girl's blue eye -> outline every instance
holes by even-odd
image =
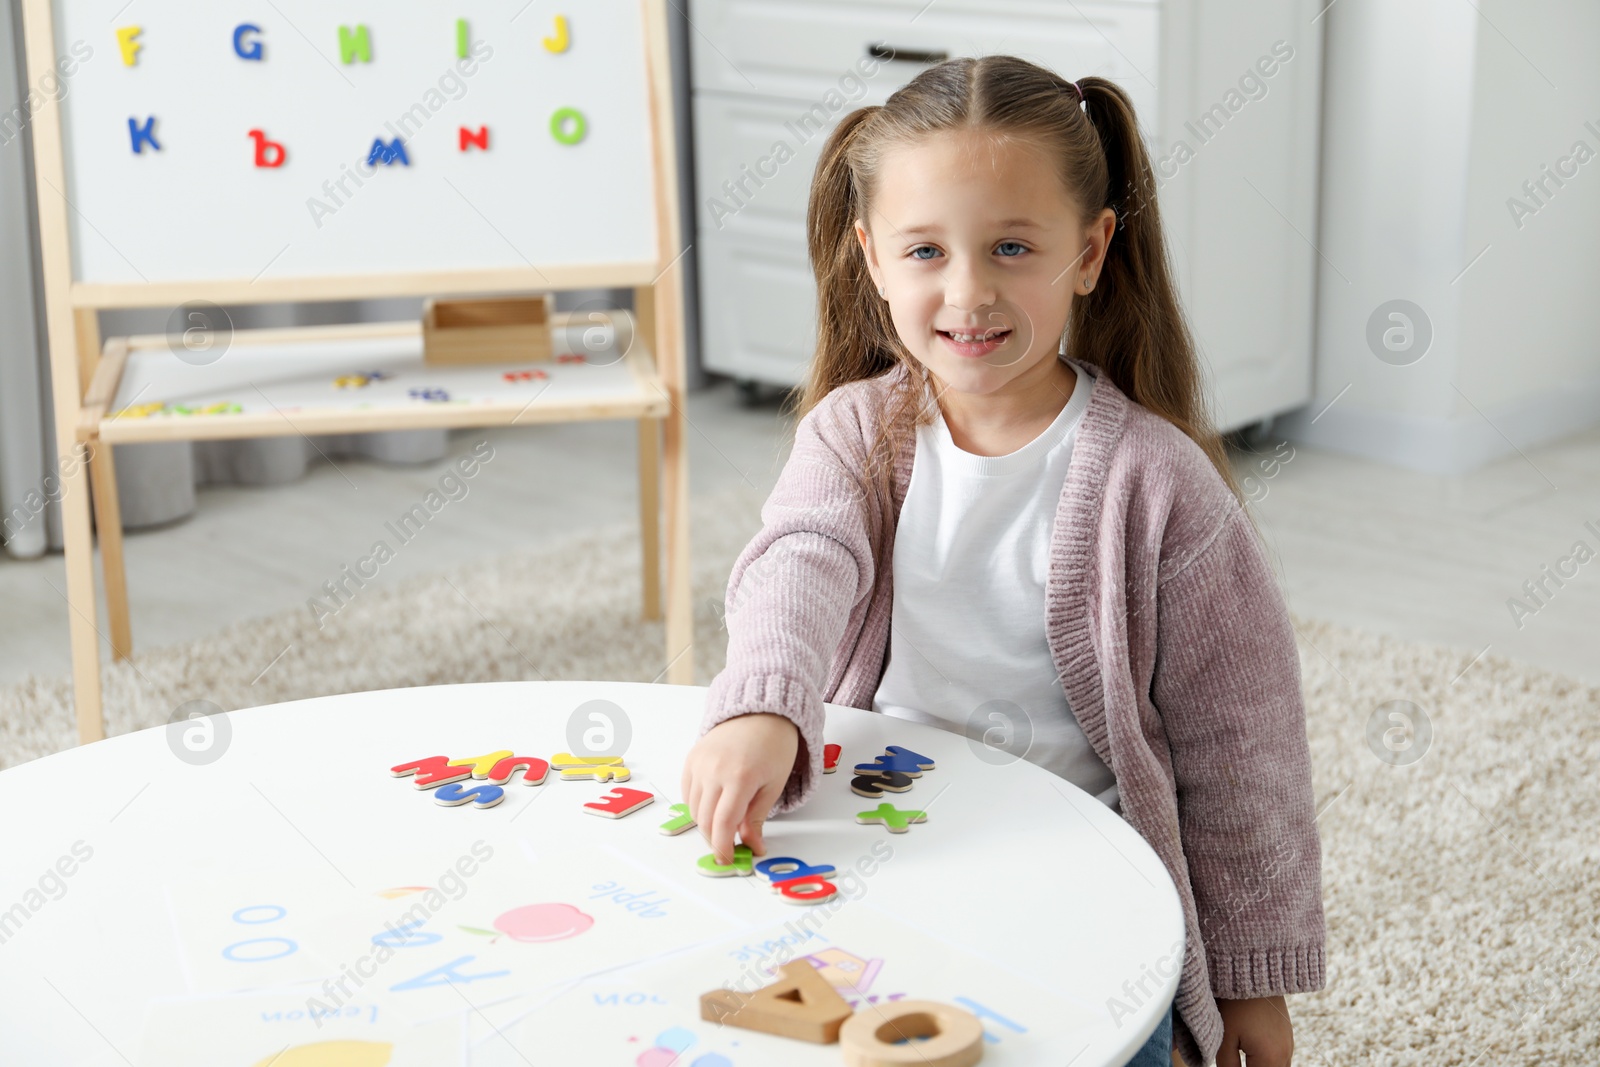
[[[930,251],[938,251],[930,246],[919,246],[911,251],[911,257],[924,260],[930,257],[922,257],[917,255],[917,253],[925,250]]]
[[[1016,247],[1021,251],[1026,251],[1026,247],[1015,241],[1002,242],[1002,244],[997,248],[1002,248],[1008,245]],[[1006,258],[1014,258],[1009,256]]]

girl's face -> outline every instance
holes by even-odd
[[[965,130],[936,133],[914,146],[895,148],[885,155],[870,220],[857,220],[855,227],[876,286],[882,287],[897,331],[903,343],[945,389],[968,394],[999,395],[1032,391],[1040,380],[1052,380],[1072,297],[1098,276],[1116,219],[1108,207],[1086,229],[1060,181],[1056,166],[1033,145]]]

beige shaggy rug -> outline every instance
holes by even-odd
[[[1485,1067],[1507,1063],[1591,1063],[1600,1044],[1596,917],[1600,915],[1600,788],[1600,689],[1514,661],[1368,634],[1296,617],[1324,857],[1329,983],[1323,992],[1289,997],[1298,1064]],[[191,644],[145,651],[106,670],[107,720],[112,733],[161,724],[184,701],[202,697],[230,709],[328,693],[463,681],[596,678],[648,681],[664,676],[663,627],[639,620],[637,528],[627,523],[552,545],[364,591],[319,632],[304,608],[241,623]],[[694,500],[691,517],[697,685],[708,682],[723,663],[722,598],[731,562],[759,525],[760,497],[742,490]],[[36,678],[0,692],[0,765],[15,765],[73,743],[70,686],[64,678]],[[1412,763],[1422,731],[1398,753],[1385,703],[1414,701],[1432,729],[1425,754]]]

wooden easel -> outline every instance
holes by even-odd
[[[87,284],[74,280],[60,101],[48,94],[33,119],[34,153],[64,540],[75,707],[80,743],[104,738],[93,554],[97,527],[114,659],[128,659],[132,644],[113,451],[117,441],[214,439],[308,432],[323,433],[631,417],[637,419],[644,619],[662,619],[660,536],[663,503],[666,544],[666,678],[673,684],[691,684],[693,675],[684,400],[685,375],[675,141],[665,7],[641,0],[652,134],[657,246],[651,261],[567,267],[146,284]],[[638,331],[654,360],[637,350],[629,356],[646,395],[626,405],[527,404],[520,416],[500,408],[470,415],[440,406],[328,410],[295,423],[222,415],[192,415],[154,427],[112,418],[111,405],[136,338],[100,338],[97,311],[104,308],[176,305],[199,297],[221,304],[577,289],[594,287],[631,288]],[[32,83],[53,66],[56,54],[52,0],[23,0],[26,55]],[[393,323],[274,331],[279,340],[323,341],[333,334],[393,328]],[[82,445],[92,450],[87,466],[76,461]],[[98,523],[91,527],[90,493]]]

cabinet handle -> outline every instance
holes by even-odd
[[[875,43],[867,45],[867,53],[871,58],[893,61],[903,61],[924,64],[936,64],[949,58],[949,51],[939,50],[902,49],[883,43]]]

